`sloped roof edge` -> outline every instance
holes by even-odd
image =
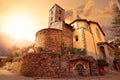
[[[99,22],[89,21],[89,25],[91,23],[97,24],[98,27],[101,31],[104,36],[105,36],[105,34],[102,29],[98,23]]]

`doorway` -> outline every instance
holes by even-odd
[[[85,69],[84,69],[83,65],[79,64],[78,65],[77,64],[75,69],[78,75],[83,76],[84,76]]]
[[[102,54],[103,59],[107,59],[106,58],[105,50],[103,46],[100,46],[100,50]]]

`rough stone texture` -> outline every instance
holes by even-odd
[[[81,56],[77,56],[77,57],[73,55],[64,55],[49,53],[43,53],[41,54],[29,54],[24,57],[22,66],[21,67],[21,74],[25,75],[26,76],[32,76],[47,77],[60,77],[75,76],[79,76],[79,75],[75,70],[75,68],[77,64],[81,64],[85,67],[84,71],[86,72],[82,74],[86,75],[90,75],[89,65],[89,61],[86,59],[84,60]]]
[[[56,4],[50,9],[49,14],[49,18],[48,27],[51,27],[51,24],[55,23],[53,22],[65,21],[65,10],[60,7],[60,6]]]
[[[52,29],[48,28],[49,29],[44,29],[36,33],[36,37],[35,48],[37,49],[41,48],[46,49],[49,51],[53,51],[54,53],[54,51],[58,52],[56,51],[60,52],[61,50],[61,30],[56,29]]]
[[[60,69],[60,62],[59,63],[60,59],[58,54],[54,55],[56,54],[49,54],[43,53],[45,54],[30,54],[24,57],[23,66],[22,64],[21,73],[24,75],[29,76],[33,76],[48,77],[58,77],[60,75],[60,70],[61,70],[61,72],[66,70],[63,69]]]
[[[91,69],[93,69],[92,65],[91,68],[89,67],[90,65],[90,63],[96,63],[94,59],[90,56],[86,56],[71,54],[70,55],[66,54],[49,53],[38,53],[40,54],[30,53],[32,54],[28,54],[23,57],[24,58],[19,61],[11,62],[6,62],[5,66],[2,68],[9,70],[13,71],[11,72],[19,73],[25,76],[31,76],[48,77],[54,78],[57,77],[65,77],[72,76],[70,77],[80,76],[79,72],[80,74],[81,72],[83,76],[87,76],[91,74],[90,72],[90,69],[94,72],[92,75],[95,73],[95,72],[96,71]],[[83,70],[76,70],[77,65],[81,64],[84,68]],[[97,71],[97,68],[96,70]]]
[[[69,48],[73,46],[73,39],[72,41],[73,37],[73,32],[71,26],[70,26],[65,23],[63,24],[62,37],[63,35],[62,40],[62,47],[66,47]]]
[[[62,49],[65,48],[71,48],[72,46],[72,30],[70,26],[64,23],[63,26],[63,30],[56,29],[50,28],[41,30],[36,33],[35,49],[35,50],[38,54],[40,49],[40,48],[47,49],[45,50],[53,52],[57,52],[61,53]]]
[[[80,59],[73,61],[71,61],[71,73],[77,76],[81,75],[79,73],[79,71],[75,70],[77,65],[79,65],[79,64],[83,66],[84,70],[81,72],[80,72],[83,76],[88,75],[90,75],[89,62],[90,61],[78,60]]]

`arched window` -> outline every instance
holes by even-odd
[[[77,43],[78,39],[78,35],[75,36],[75,40]]]
[[[78,75],[82,75],[83,77],[84,71],[85,70],[83,66],[84,65],[79,64],[78,65],[77,64],[75,69],[78,74]]]
[[[103,46],[100,46],[100,50],[102,53],[103,59],[107,59],[106,58],[105,50]]]

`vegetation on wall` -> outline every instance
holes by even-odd
[[[85,55],[86,54],[86,50],[85,49],[75,48],[70,48],[69,47],[68,52],[70,52],[70,54],[76,54]]]
[[[115,35],[120,37],[120,11],[118,7],[116,5],[113,9],[115,13],[114,16],[112,24],[113,24],[113,27],[115,31]]]
[[[22,48],[21,49],[16,46],[14,46],[10,49],[9,49],[8,53],[9,52],[6,59],[5,60],[5,65],[2,67],[5,69],[13,71],[11,72],[15,72],[19,73],[21,69],[21,64],[22,66],[24,56],[29,53],[34,52],[31,50],[33,47],[34,46],[30,46]]]
[[[115,45],[119,47],[120,45],[120,10],[117,5],[113,8],[113,9],[115,13],[114,16],[112,24],[113,24],[113,28],[115,33],[116,38],[115,41]],[[114,59],[114,63],[116,63],[116,62],[120,64],[120,50],[119,49],[115,49],[117,50],[114,50],[115,58]],[[115,64],[114,65],[115,67]]]
[[[115,56],[114,61],[120,63],[120,50],[118,49],[116,50],[114,50],[114,52]]]
[[[102,59],[98,59],[97,62],[99,67],[107,67],[109,65],[106,60]]]
[[[21,49],[16,46],[14,46],[10,49],[9,50],[9,54],[7,56],[6,62],[7,60],[7,62],[11,62],[20,61],[26,54],[30,52],[29,49],[33,47],[34,46],[30,46],[22,48]]]

